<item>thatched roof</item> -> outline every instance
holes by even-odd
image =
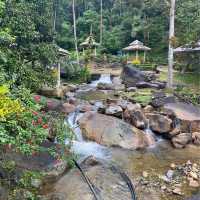
[[[149,51],[152,49],[146,46],[141,42],[138,40],[136,40],[134,41],[133,42],[129,44],[130,45],[122,50],[127,51],[138,51],[136,50],[143,51]]]
[[[175,49],[174,50],[175,53],[187,53],[200,52],[200,39],[198,42],[192,45],[193,44],[187,44],[179,47]]]
[[[69,51],[66,50],[60,47],[58,47],[58,51],[60,56],[66,56],[70,55]]]
[[[100,44],[95,42],[95,40],[91,34],[87,39],[86,37],[86,40],[79,45],[82,47],[95,47],[100,45]]]

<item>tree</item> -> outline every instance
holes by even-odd
[[[100,17],[100,43],[102,46],[103,36],[103,0],[101,0],[101,9],[100,14],[101,12]]]
[[[175,33],[175,5],[176,1],[175,0],[171,0],[170,16],[170,20],[169,37],[169,44],[168,61],[168,88],[172,88],[173,86],[173,73],[174,57],[173,48],[173,44]]]
[[[77,58],[77,62],[79,65],[79,54],[78,50],[77,37],[76,25],[76,21],[75,6],[75,0],[73,0],[72,4],[73,18],[74,32],[74,41],[75,47]]]

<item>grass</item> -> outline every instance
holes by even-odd
[[[174,75],[174,82],[175,84],[179,84],[183,85],[188,88],[194,91],[199,91],[200,89],[200,74],[198,73],[186,73],[182,74],[179,72],[175,72]],[[160,79],[162,81],[166,81],[167,79],[167,72],[161,72],[159,80]]]

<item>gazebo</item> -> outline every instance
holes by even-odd
[[[200,39],[198,42],[184,45],[179,47],[175,49],[174,50],[174,54],[177,55],[177,59],[178,59],[182,62],[180,63],[184,63],[183,67],[182,68],[182,72],[184,72],[191,64],[196,66],[197,64],[199,67],[200,61]]]
[[[129,46],[123,49],[123,51],[128,52],[134,52],[136,53],[136,57],[137,61],[139,56],[138,55],[138,53],[141,51],[145,52],[144,53],[144,60],[143,60],[145,63],[146,59],[146,52],[151,50],[152,49],[146,46],[141,42],[138,40],[136,40],[134,41],[133,42],[129,44]]]
[[[97,47],[101,45],[100,44],[96,42],[95,41],[95,40],[92,34],[90,34],[90,36],[86,38],[86,40],[80,44],[80,46],[83,50],[83,55],[85,53],[85,49],[94,49],[94,55],[96,56],[97,53],[96,50]]]
[[[58,48],[58,52],[59,58],[57,65],[57,88],[60,88],[61,84],[61,64],[62,60],[70,55],[70,53],[66,50],[62,48],[58,47],[56,48]]]
[[[193,44],[187,44],[183,46],[177,47],[179,48],[174,49],[174,53],[178,53],[176,54],[181,53],[189,53],[200,52],[200,39],[198,42],[192,45]]]

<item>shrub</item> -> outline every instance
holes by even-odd
[[[141,63],[142,62],[138,59],[134,59],[132,62],[133,65],[140,65]]]

